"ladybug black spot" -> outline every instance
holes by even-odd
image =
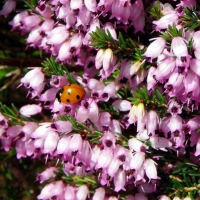
[[[70,100],[69,99],[65,100],[69,103],[70,103]]]
[[[76,95],[76,99],[79,100],[80,98],[80,96],[78,95]]]

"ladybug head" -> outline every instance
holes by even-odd
[[[56,94],[56,99],[60,102],[61,102],[61,98],[60,97],[64,90],[63,88],[59,90]]]

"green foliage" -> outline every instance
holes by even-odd
[[[173,171],[173,175],[170,175],[169,178],[169,191],[174,191],[172,195],[176,195],[181,197],[185,197],[187,196],[193,199],[199,194],[200,188],[200,178],[199,167],[196,165],[192,163],[184,162],[186,163],[182,163],[175,165],[175,171]]]
[[[182,27],[181,29],[177,29],[176,25],[174,24],[171,26],[170,24],[167,31],[162,31],[161,34],[164,39],[168,42],[171,42],[173,38],[178,36],[181,37],[182,37],[183,31]]]
[[[159,114],[161,118],[162,116],[168,107],[167,102],[165,98],[157,89],[153,91],[151,95],[149,95],[147,90],[144,86],[143,88],[138,88],[134,91],[133,96],[135,97],[131,97],[127,99],[131,100],[134,105],[137,105],[142,102],[145,106],[147,110],[152,110],[150,109],[156,110],[158,114]]]
[[[72,76],[64,65],[60,64],[59,63],[55,61],[56,60],[52,58],[50,59],[45,59],[47,60],[43,62],[42,65],[44,68],[44,73],[48,76],[56,75],[59,76],[67,76],[69,81],[71,82],[69,83],[74,83],[79,84],[77,80]]]
[[[12,104],[11,105],[10,107],[5,105],[1,103],[0,104],[0,113],[1,113],[9,120],[9,124],[14,125],[19,124],[23,125],[24,123],[24,121],[31,121],[36,122],[38,121],[32,118],[26,117],[20,114],[18,110],[15,106],[16,105]]]
[[[122,60],[127,58],[129,59],[133,59],[137,58],[138,59],[142,59],[142,55],[144,52],[144,48],[139,47],[135,41],[134,41],[130,38],[125,38],[121,32],[119,32],[118,41],[115,40],[111,35],[108,29],[107,31],[97,28],[97,30],[96,31],[91,33],[90,35],[92,36],[91,44],[89,45],[94,46],[100,49],[102,48],[103,49],[111,48],[113,52],[113,53],[117,55],[119,59],[117,60]]]
[[[191,30],[198,29],[200,26],[200,18],[199,9],[198,12],[196,8],[191,6],[191,8],[186,7],[182,10],[186,13],[181,17],[182,22],[183,20],[183,25],[186,29],[187,30]]]
[[[150,15],[154,18],[152,19],[158,20],[163,16],[161,10],[161,4],[158,0],[156,3],[156,6],[152,6],[150,12],[149,10]]]

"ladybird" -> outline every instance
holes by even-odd
[[[70,84],[65,86],[57,92],[56,97],[57,98],[59,102],[61,102],[65,104],[74,104],[79,102],[84,98],[85,94],[86,94],[84,88],[77,84]]]

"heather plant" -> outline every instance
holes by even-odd
[[[1,7],[2,24],[9,24],[10,33],[2,31],[3,36],[16,33],[20,42],[25,41],[24,53],[13,55],[11,51],[2,49],[9,41],[2,41],[1,77],[2,81],[0,91],[6,95],[6,91],[13,85],[15,80],[19,80],[15,90],[26,89],[26,98],[19,107],[10,102],[3,101],[0,105],[0,149],[22,161],[30,158],[34,164],[35,180],[38,184],[37,199],[44,200],[84,200],[88,199],[97,200],[146,200],[156,199],[163,200],[194,199],[200,196],[200,175],[199,171],[200,161],[200,116],[199,112],[200,92],[200,36],[199,23],[200,19],[198,1],[192,0],[173,1],[123,0],[27,0],[5,0]],[[32,59],[24,66],[15,64],[10,66],[6,61],[14,56],[18,59]],[[7,161],[2,157],[2,163]],[[28,51],[33,52],[28,56]]]

